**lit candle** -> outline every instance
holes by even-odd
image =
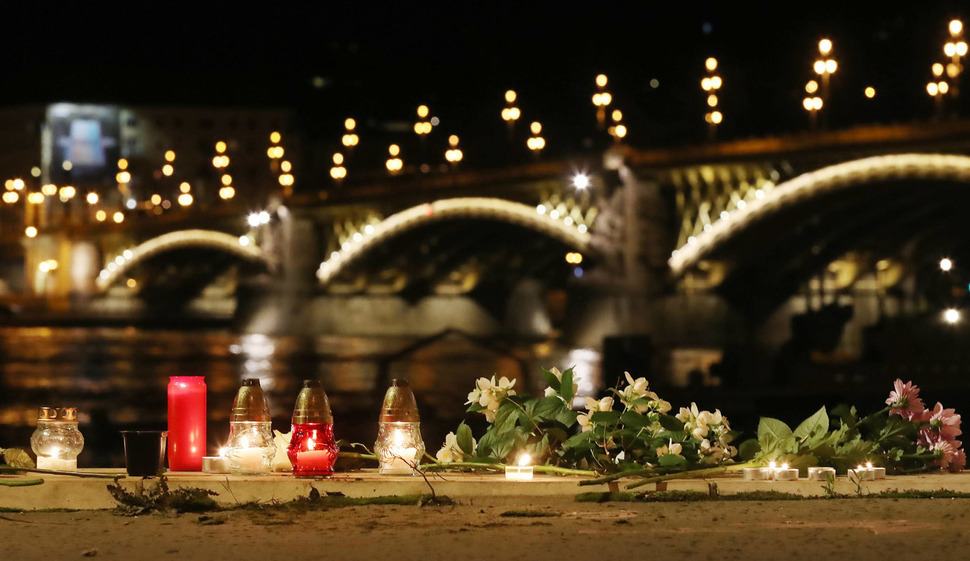
[[[799,471],[797,468],[789,468],[788,464],[786,463],[781,465],[781,467],[776,469],[774,473],[774,479],[778,481],[794,481],[798,479]]]
[[[37,468],[42,469],[64,471],[77,471],[77,459],[64,459],[56,457],[46,456],[37,456]]]
[[[856,469],[852,469],[848,470],[848,475],[853,478],[859,481],[866,480],[875,480],[875,472],[871,469],[867,467],[862,465],[858,465]]]
[[[380,473],[385,474],[412,474],[416,465],[417,448],[404,446],[406,435],[399,429],[395,429],[392,434],[391,438],[391,442],[388,448],[389,457],[386,462],[383,462],[380,469]]]
[[[829,467],[822,467],[814,466],[808,468],[808,479],[816,481],[826,481],[828,477],[835,478],[836,476],[836,469]]]
[[[221,447],[217,456],[207,456],[203,458],[203,467],[202,471],[206,473],[217,473],[221,474],[225,473],[229,473],[230,469],[228,459],[226,458],[227,448],[225,447]]]
[[[533,480],[534,471],[534,467],[530,465],[531,461],[531,458],[529,454],[524,454],[519,458],[517,466],[506,466],[505,471],[506,480],[525,481]]]

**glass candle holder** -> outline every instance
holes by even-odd
[[[77,415],[77,409],[72,407],[63,408],[41,407],[38,412],[38,420],[37,427],[30,439],[32,449],[37,457],[37,468],[42,469],[69,471],[77,471],[77,457],[83,448],[84,442],[83,436],[78,428]]]
[[[276,451],[272,433],[271,420],[268,403],[257,379],[245,379],[234,400],[232,412],[230,416],[230,430],[227,445],[228,449],[227,456],[231,473],[253,475],[266,474],[271,471],[271,463]]]
[[[416,468],[424,454],[425,449],[420,432],[420,420],[415,397],[406,379],[395,379],[386,393],[382,407],[377,440],[375,444],[375,452],[380,463],[380,474],[416,474]]]
[[[339,451],[333,432],[333,420],[327,396],[318,380],[305,380],[295,406],[292,421],[292,432],[287,455],[293,467],[293,475],[299,477],[313,477],[330,476]]]
[[[380,465],[379,473],[384,474],[393,474],[412,475],[416,473],[416,468],[424,454],[425,449],[420,432],[420,422],[382,422],[379,427],[379,431],[375,449]]]
[[[206,387],[203,376],[172,376],[167,388],[168,398],[168,457],[169,469],[173,471],[201,471],[206,445]]]

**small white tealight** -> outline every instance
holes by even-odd
[[[808,468],[808,479],[815,481],[826,481],[829,476],[834,480],[836,476],[836,469],[829,467],[822,467],[814,466]]]
[[[774,479],[778,481],[794,481],[798,479],[799,471],[797,468],[789,468],[788,464],[782,464],[782,466],[776,469],[774,475]]]
[[[507,465],[505,469],[505,475],[507,480],[524,481],[528,481],[533,479],[534,472],[534,468],[531,464],[531,458],[529,454],[524,454],[519,458],[517,466]]]
[[[769,479],[771,478],[765,468],[758,468],[743,468],[744,481],[759,481]]]
[[[847,474],[850,478],[858,481],[869,480],[875,480],[875,472],[865,466],[860,465],[855,469],[849,469]]]

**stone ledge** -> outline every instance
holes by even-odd
[[[259,476],[217,475],[171,471],[167,475],[170,488],[200,488],[214,491],[216,503],[224,506],[253,502],[290,501],[308,495],[312,489],[354,497],[427,494],[430,488],[421,476],[388,476],[366,471],[339,473],[330,478],[299,479],[286,474]],[[507,481],[499,474],[484,475],[447,473],[440,476],[428,475],[436,493],[460,500],[479,498],[546,497],[554,496],[569,497],[586,492],[605,492],[610,490],[608,485],[579,486],[580,477],[537,476],[528,482]],[[24,487],[0,487],[0,508],[31,510],[62,509],[88,510],[114,508],[117,504],[106,489],[111,480],[43,474],[44,484]],[[666,490],[709,492],[709,483],[716,483],[719,494],[726,495],[754,491],[776,491],[807,496],[824,497],[827,493],[822,482],[803,479],[796,481],[745,481],[739,476],[722,476],[713,478],[673,480],[666,482]],[[935,491],[944,490],[970,493],[970,472],[959,474],[930,474],[899,476],[862,483],[861,491],[864,495],[895,490]],[[140,485],[157,485],[157,480],[125,476],[120,470],[100,469],[85,469],[81,472],[117,475],[123,488],[134,492]],[[844,476],[837,478],[834,487],[836,493],[854,497],[857,493],[857,485]],[[41,474],[11,476],[4,479],[34,479]],[[615,488],[623,492],[629,481],[621,480]],[[648,491],[656,489],[655,483],[633,490]]]

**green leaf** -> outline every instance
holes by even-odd
[[[569,448],[580,447],[585,444],[592,446],[592,441],[593,434],[590,430],[585,432],[581,432],[574,435],[565,441],[564,446]]]
[[[741,461],[750,461],[761,451],[761,447],[756,439],[748,439],[740,444],[738,448],[738,456]]]
[[[611,425],[615,424],[619,421],[620,415],[617,411],[596,411],[590,417],[590,421],[595,424],[604,425],[608,424]]]
[[[477,402],[473,402],[475,403],[470,404],[468,408],[465,410],[468,412],[476,412],[484,410],[486,408]]]
[[[628,410],[621,413],[620,420],[625,426],[636,429],[644,428],[650,425],[650,420],[645,416],[630,410]]]
[[[504,402],[499,407],[496,413],[494,421],[490,430],[495,432],[500,435],[504,435],[510,431],[515,427],[516,421],[521,411],[514,403],[508,402]]]
[[[571,367],[562,372],[562,378],[561,387],[559,392],[562,396],[566,403],[571,403],[573,399],[573,369]]]
[[[463,422],[461,422],[456,431],[456,443],[465,455],[472,456],[474,453],[474,442],[470,427]]]
[[[775,443],[790,437],[793,435],[792,430],[783,422],[777,419],[766,417],[762,417],[760,420],[757,433],[759,442],[763,449],[769,447]]]
[[[829,428],[829,417],[824,405],[818,411],[798,425],[792,434],[798,440],[810,447],[814,445],[813,442],[817,442],[825,436]]]
[[[541,422],[556,419],[557,415],[564,407],[563,401],[556,396],[550,396],[531,400],[525,404],[524,409],[536,422]]]
[[[662,427],[667,430],[676,432],[684,430],[684,423],[673,416],[667,415],[659,415],[659,421]]]
[[[561,384],[559,379],[549,370],[543,369],[542,373],[546,382],[547,386],[558,392],[560,391]]]
[[[562,408],[554,419],[563,425],[568,429],[573,427],[577,421],[578,413],[563,404]]]
[[[675,467],[685,465],[687,461],[684,457],[671,454],[664,454],[658,458],[657,462],[659,466],[664,467]]]

